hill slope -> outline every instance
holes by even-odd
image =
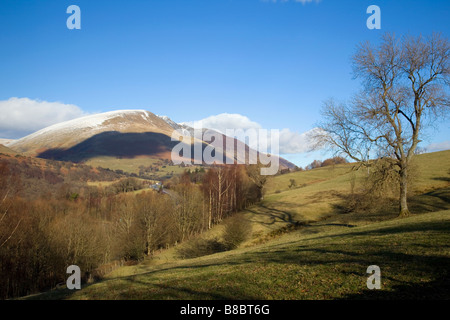
[[[291,233],[264,245],[188,260],[156,265],[149,263],[131,267],[124,267],[109,275],[107,279],[74,292],[62,291],[31,297],[39,299],[57,298],[84,299],[230,299],[374,299],[448,299],[450,295],[450,247],[450,210],[377,223],[370,225],[311,235],[306,235],[299,231]],[[366,286],[367,277],[366,270],[369,265],[377,265],[381,268],[382,290],[368,290]]]
[[[267,194],[263,202],[241,214],[252,222],[253,237],[238,249],[193,259],[181,260],[177,257],[177,247],[167,250],[135,266],[123,267],[111,272],[103,281],[84,287],[81,291],[71,292],[62,290],[31,297],[38,299],[68,298],[73,299],[376,299],[448,299],[450,295],[450,190],[448,166],[450,151],[434,153],[417,156],[417,170],[422,172],[416,183],[416,194],[410,198],[413,216],[403,219],[397,219],[395,210],[384,208],[374,214],[360,213],[342,214],[331,205],[341,200],[336,193],[348,194],[351,175],[351,164],[277,176],[268,181]],[[382,273],[382,290],[369,291],[366,286],[367,267],[371,265],[379,265]],[[203,238],[220,238],[224,226],[218,225],[206,234]],[[293,177],[303,184],[300,188],[289,189],[288,183]],[[325,197],[330,190],[337,191]]]
[[[354,164],[349,164],[325,167],[307,171],[297,172],[275,176],[269,179],[266,185],[266,192],[263,202],[247,211],[248,216],[260,223],[254,227],[257,231],[269,232],[297,221],[301,222],[316,221],[330,217],[334,217],[340,220],[336,223],[346,223],[350,220],[357,218],[359,222],[391,218],[395,218],[398,213],[398,206],[395,200],[383,207],[383,216],[376,211],[372,213],[368,212],[353,218],[350,213],[345,213],[345,206],[352,187],[352,181],[355,185],[356,193],[363,183],[366,176],[366,170],[353,171]],[[438,189],[444,189],[450,187],[450,150],[418,155],[414,160],[414,169],[412,173],[414,178],[411,188],[410,208],[412,212],[435,211],[445,209],[446,201],[445,195],[440,197]],[[296,180],[296,187],[289,188],[291,179]]]
[[[7,154],[17,154],[17,152],[16,152],[2,144],[0,144],[0,153]]]
[[[40,155],[46,151],[51,150],[67,150],[74,147],[88,139],[93,139],[97,141],[95,137],[101,138],[109,133],[141,133],[150,132],[166,136],[171,134],[173,130],[165,121],[150,112],[142,110],[120,110],[87,116],[56,124],[38,131],[25,137],[10,143],[9,146],[15,150],[35,156]]]
[[[47,159],[61,160],[79,162],[104,157],[133,159],[139,157],[170,160],[172,148],[179,142],[171,139],[172,134],[175,130],[179,131],[183,130],[190,135],[192,129],[185,126],[178,125],[167,117],[161,117],[144,110],[121,110],[87,116],[53,125],[15,141],[9,142],[8,147],[18,152]],[[293,168],[296,166],[280,157],[280,168]],[[255,151],[236,139],[232,139],[236,145],[243,146],[245,154]],[[199,141],[195,139],[189,140],[192,148],[194,142],[202,145],[202,150],[213,141]],[[225,163],[227,156],[222,148],[216,150]],[[194,154],[192,149],[192,158]]]

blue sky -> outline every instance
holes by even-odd
[[[59,0],[38,1],[2,0],[0,4],[0,103],[15,97],[77,106],[84,114],[122,109],[146,109],[156,114],[168,116],[177,122],[191,122],[224,113],[239,114],[265,128],[284,129],[300,134],[313,128],[320,119],[319,111],[323,101],[331,97],[345,101],[360,88],[359,82],[352,79],[350,60],[358,43],[367,40],[377,42],[381,34],[387,31],[399,34],[428,34],[437,30],[449,37],[450,0],[421,1],[331,0],[312,1],[304,4],[298,1],[248,0],[131,0],[127,1]],[[381,8],[382,30],[370,30],[366,27],[367,7],[374,4]],[[70,30],[66,28],[67,7],[74,4],[81,8],[81,30]],[[425,143],[442,143],[449,140],[450,132],[448,124],[442,123]],[[297,153],[285,156],[302,166],[319,155]],[[9,129],[7,138],[18,138],[19,133]]]

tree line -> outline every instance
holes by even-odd
[[[106,187],[88,187],[76,197],[67,196],[29,199],[20,196],[23,185],[19,177],[5,162],[0,165],[0,298],[18,297],[47,290],[61,283],[65,283],[67,266],[74,264],[80,266],[83,282],[102,276],[102,267],[113,262],[124,263],[140,260],[153,255],[159,250],[174,246],[207,230],[242,209],[260,200],[265,178],[258,176],[259,170],[255,168],[235,165],[214,167],[204,171],[201,181],[193,181],[188,171],[170,182],[169,189],[162,191],[145,190],[114,193],[106,192]]]

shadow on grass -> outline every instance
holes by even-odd
[[[443,181],[450,182],[450,177],[436,177],[431,179],[434,179],[432,180]]]
[[[413,197],[409,198],[410,204],[409,202],[410,211],[420,213],[431,212],[441,210],[445,210],[450,209],[450,188],[445,188],[443,189],[435,190]]]
[[[273,264],[280,266],[280,270],[293,265],[301,267],[324,267],[331,272],[336,272],[345,278],[350,273],[358,275],[365,280],[367,276],[365,272],[368,265],[377,264],[382,268],[382,279],[388,279],[392,284],[381,290],[365,290],[365,283],[361,281],[361,289],[341,297],[339,299],[450,299],[450,240],[449,236],[450,220],[422,221],[399,219],[401,223],[368,230],[357,230],[348,228],[348,232],[330,235],[319,235],[308,238],[308,243],[298,240],[271,245],[255,251],[242,252],[221,257],[213,255],[204,260],[193,260],[183,265],[164,265],[138,274],[99,281],[108,287],[108,283],[123,280],[127,282],[157,288],[160,292],[155,296],[149,292],[145,294],[145,299],[171,299],[175,298],[186,299],[191,296],[197,299],[258,299],[246,291],[244,283],[237,282],[228,295],[215,288],[209,291],[205,286],[196,289],[197,284],[209,278],[220,276],[220,271],[212,272],[208,268],[240,267],[255,264]],[[448,189],[434,191],[418,196],[417,201],[425,199],[434,209],[449,201],[448,195],[450,190]],[[25,299],[69,299],[77,292],[61,290],[28,297]],[[281,221],[292,224],[296,223],[289,212],[263,207],[273,218],[272,222]],[[164,284],[158,283],[158,275],[165,272],[175,272],[174,280]],[[133,295],[134,289],[130,284],[130,293],[125,290],[119,294],[119,299],[141,299]],[[92,285],[85,285],[86,295],[96,297],[95,288],[90,294],[89,289]],[[152,277],[141,282],[138,277]],[[189,276],[194,270],[199,273]],[[105,290],[106,299],[110,298]]]
[[[384,289],[376,290],[365,290],[360,293],[346,295],[340,299],[345,300],[409,300],[413,299],[422,300],[446,300],[450,299],[450,274],[448,270],[444,274],[440,275],[435,279],[431,281],[422,283],[404,283],[392,286],[390,290],[382,290]]]
[[[157,291],[153,297],[146,297],[145,294],[140,298],[145,299],[167,299],[190,300],[232,300],[236,299],[243,300],[255,300],[255,297],[246,293],[238,288],[233,288],[233,293],[226,294],[223,289],[219,289],[211,290],[211,288],[206,287],[192,288],[180,285],[173,281],[173,283],[158,283],[152,282],[150,283],[136,279],[134,278],[127,278],[126,281],[130,282],[130,286],[137,284],[149,288],[149,291],[153,290]],[[117,299],[136,299],[136,297],[130,296],[128,292],[118,293]],[[189,283],[199,283],[204,279],[201,277],[191,277],[186,281]]]
[[[398,201],[394,199],[384,199],[374,200],[370,203],[364,204],[365,199],[363,195],[357,194],[352,195],[341,193],[334,193],[335,197],[340,197],[341,201],[333,205],[334,213],[343,216],[348,216],[347,220],[351,220],[354,224],[363,221],[368,221],[372,222],[390,220],[398,217]],[[408,198],[408,205],[409,209],[412,214],[420,214],[450,209],[450,188],[442,188],[444,189],[435,190],[425,193],[412,196]]]
[[[300,221],[294,220],[293,215],[291,212],[285,210],[281,210],[274,208],[268,206],[263,204],[257,205],[257,209],[250,208],[245,210],[256,215],[264,215],[269,218],[269,222],[249,220],[252,222],[261,224],[267,226],[273,225],[279,222],[285,223],[289,225],[295,225]]]
[[[294,266],[300,270],[314,270],[327,273],[323,277],[335,277],[348,281],[358,275],[361,281],[353,293],[337,297],[339,299],[353,300],[360,299],[449,299],[450,277],[450,247],[449,240],[450,220],[441,221],[415,221],[397,226],[389,226],[380,229],[346,233],[309,239],[312,243],[307,244],[300,240],[264,247],[257,251],[240,252],[223,257],[213,256],[205,260],[192,260],[190,264],[162,266],[136,275],[113,278],[101,281],[104,287],[90,290],[91,285],[83,287],[87,290],[84,297],[101,298],[111,299],[112,294],[106,290],[117,288],[113,298],[127,299],[260,299],[253,293],[258,284],[241,276],[239,271],[251,266],[274,266],[282,272]],[[382,280],[389,282],[385,290],[366,290],[365,281],[367,279],[366,268],[373,264],[379,265],[382,271]],[[215,283],[223,270],[227,270],[227,280],[236,277],[235,281],[227,281],[225,288],[205,285]],[[267,278],[264,274],[255,274],[255,280]],[[166,279],[169,271],[169,281],[162,283],[160,279],[164,275]],[[40,298],[59,299],[55,295]],[[73,292],[67,296],[61,298],[70,298]],[[327,241],[319,241],[322,237]]]
[[[360,236],[375,236],[396,235],[409,233],[422,232],[439,232],[446,233],[450,231],[450,222],[427,222],[425,223],[419,223],[403,224],[400,226],[391,226],[378,229],[374,230],[364,231],[359,232],[351,231],[347,233],[342,233],[334,235],[330,235],[318,236],[311,239],[318,239],[344,237],[349,236],[353,237]],[[370,240],[370,238],[367,239]]]

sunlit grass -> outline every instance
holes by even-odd
[[[365,298],[406,299],[449,298],[450,242],[450,189],[449,185],[450,151],[417,156],[416,166],[417,174],[410,206],[413,216],[403,219],[396,218],[396,211],[387,207],[373,214],[355,212],[344,214],[335,208],[342,200],[339,194],[350,193],[350,182],[353,177],[350,164],[282,175],[271,178],[267,184],[266,194],[263,201],[242,213],[252,224],[252,237],[238,249],[193,259],[179,260],[176,247],[164,250],[150,259],[133,266],[122,267],[112,272],[101,282],[87,286],[76,292],[53,292],[33,297],[48,299],[60,298],[81,299],[356,299]],[[369,291],[366,286],[366,267],[374,264],[380,266],[382,273],[382,290]],[[221,224],[201,236],[211,238],[220,237],[223,229]],[[298,188],[289,189],[289,179],[296,179]],[[356,174],[356,179],[363,179],[365,172],[361,171]]]
[[[170,175],[175,175],[183,173],[187,169],[179,166],[159,165],[157,164],[161,162],[160,160],[146,157],[136,158],[124,158],[120,159],[113,157],[102,156],[91,159],[86,162],[89,166],[108,168],[114,171],[117,170],[123,170],[124,172],[131,173],[139,174],[139,167],[144,166],[146,167],[151,166],[158,167],[159,171],[147,174],[156,176],[157,178],[161,178]],[[191,167],[192,170],[195,170],[195,167]]]
[[[316,234],[309,234],[302,229],[285,235],[265,244],[189,260],[176,261],[161,265],[144,264],[128,267],[101,282],[88,286],[66,297],[72,299],[341,299],[380,298],[391,299],[412,298],[423,299],[440,297],[444,299],[450,267],[450,210],[408,217],[359,227],[334,229]],[[366,286],[367,277],[366,270],[369,265],[377,265],[381,268],[382,284],[381,290],[369,291]]]

